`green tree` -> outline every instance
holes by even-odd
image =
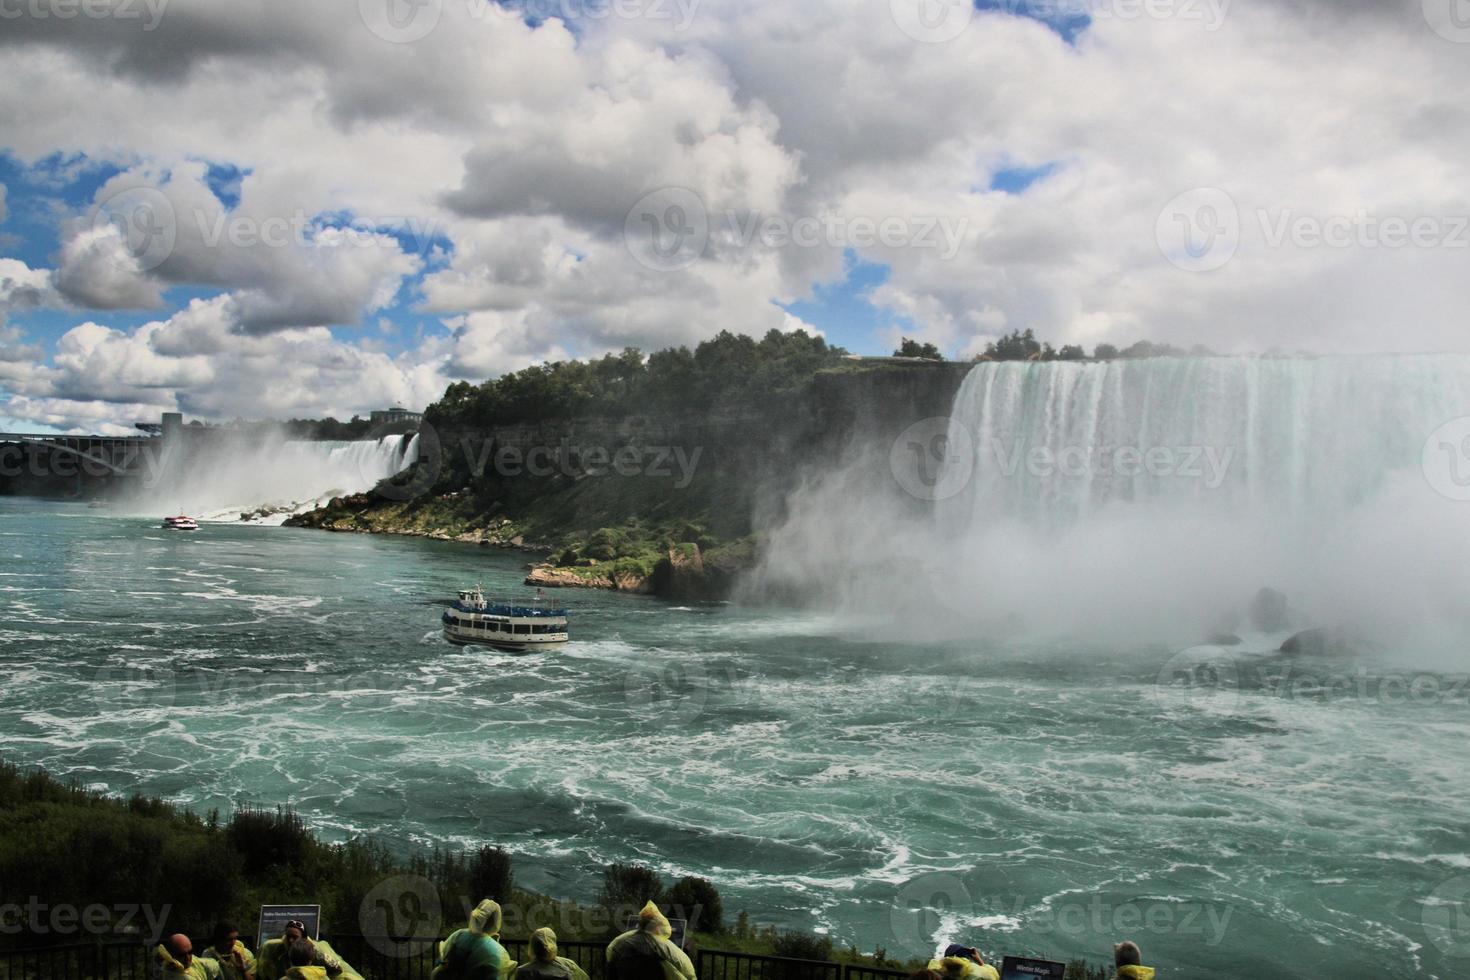
[[[922,343],[904,336],[899,347],[894,353],[894,357],[921,358],[933,360],[944,360],[943,356],[937,347],[932,343]]]
[[[709,880],[699,877],[689,876],[680,879],[666,892],[666,900],[671,906],[671,914],[687,918],[691,929],[714,933],[725,933],[722,898],[716,888]]]
[[[603,883],[599,901],[602,907],[613,913],[615,926],[619,923],[618,917],[634,913],[649,901],[660,902],[663,897],[663,885],[656,873],[647,868],[633,865],[613,864],[604,869]]]
[[[470,896],[473,901],[490,898],[502,903],[509,902],[513,894],[514,882],[511,856],[501,848],[492,846],[483,846],[476,851],[470,862],[469,877]]]
[[[1036,340],[1033,330],[1029,328],[1023,332],[1015,331],[986,346],[986,355],[997,361],[1008,361],[1027,360],[1042,353],[1042,345]]]

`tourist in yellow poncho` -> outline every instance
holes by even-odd
[[[257,980],[255,971],[256,961],[254,956],[250,951],[238,938],[238,930],[231,924],[221,923],[216,926],[211,946],[202,952],[199,956],[214,960],[220,967],[222,980]]]
[[[514,980],[590,980],[585,971],[571,959],[558,955],[557,939],[553,930],[546,926],[533,931],[529,942],[531,961],[520,966],[515,970]]]
[[[1154,980],[1156,972],[1154,968],[1142,965],[1141,951],[1136,943],[1128,941],[1115,945],[1114,950],[1116,971],[1115,980]]]
[[[304,923],[294,920],[287,923],[281,937],[267,941],[260,947],[255,974],[258,980],[280,980],[290,967],[289,952],[292,945],[299,940],[305,940],[313,950],[313,965],[324,969],[328,978],[335,980],[362,980],[361,976],[343,961],[325,940],[313,940],[306,936]]]
[[[194,956],[192,944],[187,936],[181,933],[170,936],[164,943],[157,946],[154,952],[155,976],[163,980],[222,980],[219,965],[213,960]]]
[[[498,941],[502,920],[502,908],[493,900],[485,899],[471,913],[467,928],[456,931],[439,946],[440,958],[431,976],[433,980],[509,980],[515,968],[515,964]]]
[[[663,980],[696,980],[695,969],[688,955],[671,941],[672,927],[653,902],[649,901],[640,912],[638,927],[615,938],[607,947],[606,956],[609,975],[614,980],[655,980],[654,967],[661,971]]]
[[[945,955],[929,962],[928,969],[937,973],[945,980],[999,980],[999,975],[995,967],[985,963],[984,959],[977,949],[951,944],[945,951]]]

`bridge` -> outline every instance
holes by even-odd
[[[131,476],[150,470],[156,473],[172,449],[178,446],[183,429],[181,414],[169,413],[158,423],[138,423],[139,434],[118,436],[0,432],[0,492],[24,492],[31,490],[79,493],[84,482]]]

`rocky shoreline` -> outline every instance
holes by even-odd
[[[726,598],[733,591],[737,577],[754,565],[754,541],[746,540],[708,552],[695,543],[685,543],[631,557],[602,560],[563,552],[561,562],[546,559],[556,553],[558,545],[531,537],[516,521],[502,515],[486,519],[433,508],[411,507],[363,493],[334,498],[323,507],[287,518],[285,526],[340,533],[387,534],[465,544],[537,555],[544,559],[527,565],[526,585],[535,587],[599,589],[685,600],[714,600]]]

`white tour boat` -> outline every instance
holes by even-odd
[[[175,531],[195,531],[199,530],[199,526],[194,519],[183,515],[166,517],[163,519],[162,528]]]
[[[520,653],[551,648],[569,641],[567,610],[547,603],[540,592],[531,605],[520,605],[487,599],[479,585],[473,589],[459,591],[459,598],[443,615],[443,634],[447,641],[458,646],[479,645]]]

